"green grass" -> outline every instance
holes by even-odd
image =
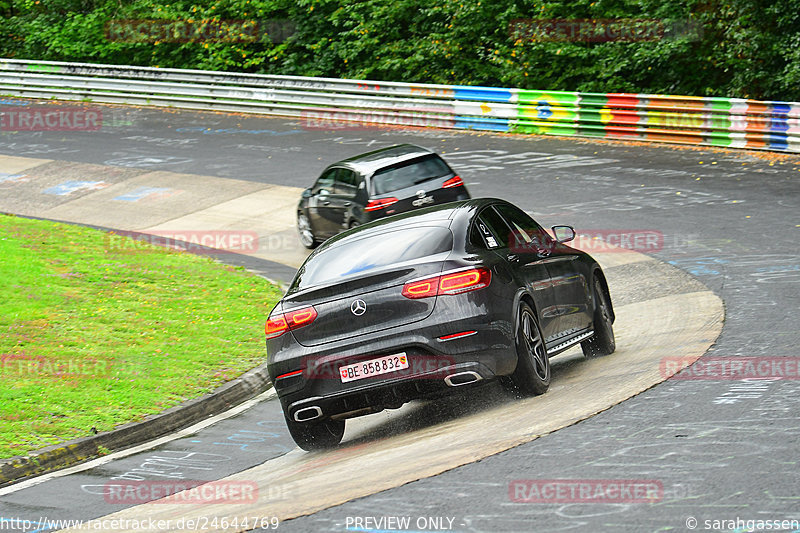
[[[264,361],[263,323],[271,307],[282,296],[279,288],[239,268],[226,267],[207,258],[147,245],[123,246],[125,238],[82,227],[0,215],[0,458],[6,458],[79,437],[141,419],[208,392]]]

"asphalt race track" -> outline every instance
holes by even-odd
[[[269,392],[235,412],[162,443],[0,489],[0,526],[18,518],[32,521],[27,531],[50,531],[47,520],[96,518],[114,513],[117,518],[172,520],[173,529],[180,518],[251,516],[247,527],[218,524],[197,530],[244,530],[280,517],[279,531],[629,531],[742,530],[747,520],[800,520],[797,456],[800,447],[797,303],[800,292],[800,259],[796,238],[800,222],[800,156],[759,157],[743,152],[427,130],[408,131],[351,126],[338,130],[314,129],[294,120],[104,106],[102,132],[0,132],[0,211],[145,232],[239,232],[257,236],[248,266],[272,279],[287,281],[305,256],[295,237],[293,209],[301,192],[329,162],[393,143],[412,142],[438,151],[464,179],[472,195],[508,198],[533,214],[542,225],[571,224],[582,234],[607,238],[609,246],[587,238],[581,244],[605,265],[618,318],[616,354],[586,362],[575,350],[553,359],[554,382],[546,396],[519,401],[492,384],[440,403],[418,403],[351,421],[341,449],[308,454],[295,448],[283,424],[280,407]],[[168,504],[110,501],[102,490],[115,480],[221,480],[258,484],[259,498],[246,504]],[[626,482],[657,488],[643,499],[627,496],[586,501],[572,494],[532,496],[531,490],[557,478],[605,486]],[[749,364],[759,371],[732,379],[718,370],[736,362]],[[657,384],[707,350],[689,374]],[[626,241],[622,234],[648,237]]]

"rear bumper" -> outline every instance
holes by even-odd
[[[412,400],[445,394],[461,387],[512,373],[516,367],[516,355],[510,318],[491,315],[486,306],[470,305],[475,315],[454,320],[449,304],[457,306],[461,315],[466,307],[456,303],[457,298],[450,301],[440,298],[432,315],[416,323],[346,339],[315,348],[302,346],[293,341],[271,358],[268,369],[287,417],[301,421],[343,418],[376,412],[388,407],[395,407]],[[339,367],[401,353],[406,355],[410,368],[348,382],[342,382]],[[443,340],[439,338],[461,332],[475,332],[467,336]]]
[[[375,384],[368,384],[318,397],[303,398],[292,402],[290,398],[282,399],[285,414],[289,418],[298,422],[322,420],[330,418],[339,419],[349,418],[377,412],[387,408],[395,408],[411,400],[435,397],[447,394],[454,388],[482,383],[495,377],[494,373],[482,363],[471,362],[452,365],[410,378],[400,378]]]

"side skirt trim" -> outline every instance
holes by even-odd
[[[564,350],[594,335],[594,331],[591,330],[587,332],[579,335],[567,341],[558,344],[552,347],[547,350],[547,354],[550,355]]]

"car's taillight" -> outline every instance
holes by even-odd
[[[451,295],[483,288],[489,285],[491,280],[491,271],[484,268],[473,269],[437,276],[404,284],[402,292],[403,296],[412,299],[424,298],[439,295]]]
[[[442,188],[451,188],[461,186],[463,185],[463,180],[458,176],[453,177],[447,180],[443,183]]]
[[[402,291],[403,296],[413,299],[434,296],[438,293],[438,283],[439,277],[428,279],[405,284]]]
[[[364,209],[366,211],[372,211],[376,210],[383,209],[399,201],[398,198],[392,197],[387,198],[369,200]]]
[[[290,330],[296,329],[310,324],[317,318],[317,312],[313,306],[306,307],[269,317],[265,325],[265,334],[267,339],[275,338]]]
[[[490,271],[486,269],[474,269],[468,271],[442,276],[439,285],[439,294],[455,294],[466,291],[478,289],[487,286],[490,279]]]

